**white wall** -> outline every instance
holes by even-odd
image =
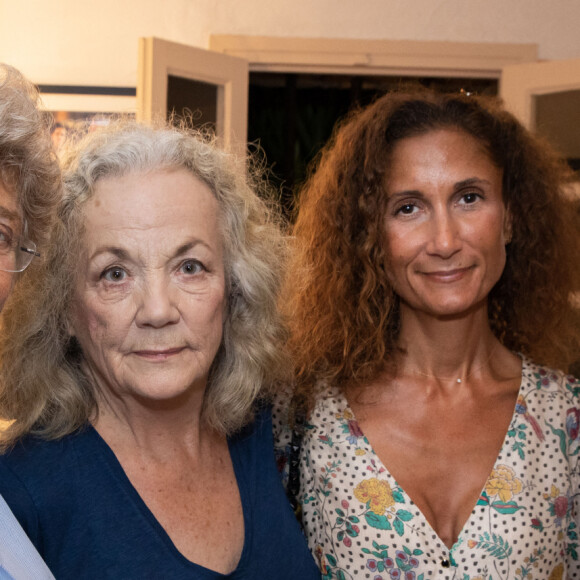
[[[153,36],[206,48],[211,33],[277,36],[489,42],[537,43],[541,59],[560,59],[580,57],[580,0],[191,0],[33,0],[0,0],[0,60],[15,65],[36,83],[117,86],[135,86],[137,73],[137,39],[141,36]]]

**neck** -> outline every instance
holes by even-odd
[[[100,392],[98,397],[98,414],[93,423],[94,427],[113,449],[119,446],[130,447],[145,455],[166,457],[173,452],[187,451],[194,454],[201,453],[208,439],[216,436],[205,424],[202,417],[202,397],[189,397],[184,401],[161,401],[139,400],[132,397],[121,398],[112,393]]]
[[[403,374],[425,376],[444,381],[461,382],[475,374],[489,369],[494,354],[502,347],[491,331],[487,315],[487,308],[480,308],[460,318],[435,318],[402,306],[401,313],[401,330],[399,343],[404,353],[399,370]]]

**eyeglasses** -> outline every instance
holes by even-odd
[[[10,243],[4,243],[0,240],[0,270],[7,272],[21,272],[25,270],[32,261],[34,257],[40,257],[40,253],[37,251],[35,243],[27,239],[21,237]]]

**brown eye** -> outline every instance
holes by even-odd
[[[401,206],[397,209],[396,214],[410,215],[414,212],[416,208],[415,204],[408,203]]]
[[[480,195],[476,193],[472,192],[463,195],[461,199],[463,203],[469,205],[474,203],[480,199]]]

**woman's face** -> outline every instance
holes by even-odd
[[[492,163],[482,145],[474,138],[459,130],[441,129],[401,140],[394,148],[386,191],[388,195],[385,222],[389,278],[401,301],[401,307],[436,317],[458,316],[485,304],[489,292],[499,279],[505,266],[505,246],[510,230],[510,221],[502,197],[502,171]]]
[[[103,392],[127,400],[162,401],[195,391],[202,397],[210,367],[220,345],[226,300],[223,247],[218,204],[208,187],[186,170],[179,169],[170,171],[159,170],[148,173],[106,178],[97,183],[94,195],[84,206],[85,230],[75,296],[70,315],[70,330],[80,343],[88,369]]]

